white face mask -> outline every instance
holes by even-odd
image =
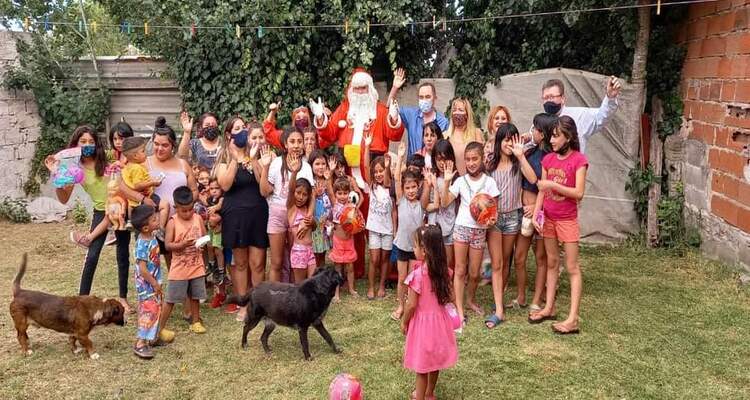
[[[423,100],[419,100],[419,106],[420,110],[422,113],[426,113],[433,109],[433,103],[431,99],[421,99]]]

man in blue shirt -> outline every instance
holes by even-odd
[[[435,86],[431,83],[427,82],[419,83],[418,90],[418,107],[400,106],[400,113],[401,119],[404,124],[407,131],[408,155],[416,153],[422,149],[423,145],[422,137],[424,125],[430,122],[435,121],[440,128],[444,131],[448,128],[449,122],[447,118],[441,113],[436,111],[434,105],[437,97]],[[396,99],[396,95],[406,81],[404,68],[399,68],[394,73],[394,80],[392,88],[389,95],[389,103]]]

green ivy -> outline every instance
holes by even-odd
[[[644,170],[638,166],[630,170],[629,175],[629,179],[624,188],[634,197],[634,209],[641,225],[645,224],[648,212],[649,190],[652,184],[659,182],[660,178],[654,174],[653,166],[650,163]]]
[[[435,13],[441,14],[443,2],[434,0],[418,2],[404,0],[343,2],[339,0],[285,0],[242,2],[197,0],[185,1],[170,0],[154,2],[104,0],[104,4],[117,19],[135,21],[148,20],[151,25],[210,26],[226,26],[225,29],[199,30],[192,37],[189,29],[164,31],[154,28],[152,34],[144,36],[142,31],[133,33],[130,38],[142,50],[165,57],[171,65],[171,75],[179,84],[186,109],[194,115],[207,111],[217,112],[222,119],[236,114],[261,119],[266,115],[268,103],[280,100],[289,110],[319,96],[330,106],[338,104],[343,94],[342,89],[353,68],[360,66],[371,69],[377,80],[390,80],[390,71],[399,65],[407,68],[411,78],[430,76],[432,72],[431,56],[445,43],[444,35],[434,29],[416,26],[413,33],[408,20],[429,20]],[[235,26],[277,26],[343,24],[346,17],[349,22],[348,34],[341,28],[299,29],[264,29],[262,36],[258,31],[243,29],[240,39],[235,36]],[[366,22],[402,24],[396,27],[371,27],[368,35]],[[279,115],[281,124],[288,122],[289,111]]]

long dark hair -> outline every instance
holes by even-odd
[[[203,136],[203,123],[207,117],[213,117],[217,122],[217,130],[218,128],[218,124],[219,120],[216,114],[212,112],[203,112],[205,113],[201,114],[197,120],[196,129],[197,137],[200,137],[199,138]]]
[[[416,242],[423,250],[433,291],[438,299],[439,304],[443,305],[451,301],[452,294],[451,281],[449,277],[446,252],[443,243],[443,238],[441,229],[439,225],[425,225],[417,229],[416,234]]]
[[[81,125],[76,128],[73,133],[68,144],[68,148],[78,147],[78,142],[83,135],[87,133],[93,138],[95,147],[95,153],[93,157],[95,161],[95,172],[97,176],[104,176],[104,174],[107,162],[104,145],[102,140],[94,129],[94,128],[89,125]]]
[[[514,124],[508,123],[501,123],[499,126],[495,135],[494,142],[493,153],[492,158],[488,165],[489,172],[492,172],[496,170],[502,157],[502,141],[519,135],[518,129]],[[512,172],[515,173],[518,168],[518,160],[512,153],[510,156],[512,163]]]
[[[288,149],[286,147],[287,140],[294,134],[299,134],[304,139],[303,134],[293,126],[286,126],[281,136],[282,152],[282,163],[281,170],[282,180],[282,184],[285,184],[289,173],[287,162]]]
[[[443,174],[438,171],[437,166],[437,157],[440,156],[444,159],[452,161],[455,166],[456,162],[456,159],[454,150],[449,140],[445,139],[441,139],[436,142],[433,148],[431,154],[432,163],[432,167],[433,171],[437,174]],[[458,177],[454,176],[454,180]]]
[[[543,137],[542,141],[539,145],[540,149],[546,152],[550,152],[551,150],[550,140],[555,127],[557,124],[558,117],[553,114],[544,113],[540,113],[535,115],[533,119],[533,127],[543,133]]]
[[[132,128],[124,119],[112,126],[109,132],[108,138],[109,142],[111,148],[116,151],[114,147],[114,134],[116,133],[122,138],[131,137],[135,135]]]
[[[568,145],[571,150],[580,151],[580,145],[575,121],[571,117],[567,116],[562,116],[558,118],[557,127],[556,127],[559,131],[562,134],[569,140]]]
[[[428,129],[435,134],[438,140],[440,140],[444,139],[443,133],[441,128],[439,126],[436,121],[432,121],[426,124],[425,124],[423,128],[422,137],[424,137],[424,132]]]

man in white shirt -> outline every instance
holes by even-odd
[[[606,94],[599,108],[575,107],[569,107],[565,106],[564,83],[558,79],[552,79],[547,81],[542,88],[542,93],[543,107],[545,112],[559,116],[565,115],[569,116],[575,121],[578,132],[578,136],[580,144],[580,152],[585,154],[586,146],[588,139],[605,125],[616,111],[619,104],[618,99],[621,88],[621,81],[612,75],[607,82]]]

